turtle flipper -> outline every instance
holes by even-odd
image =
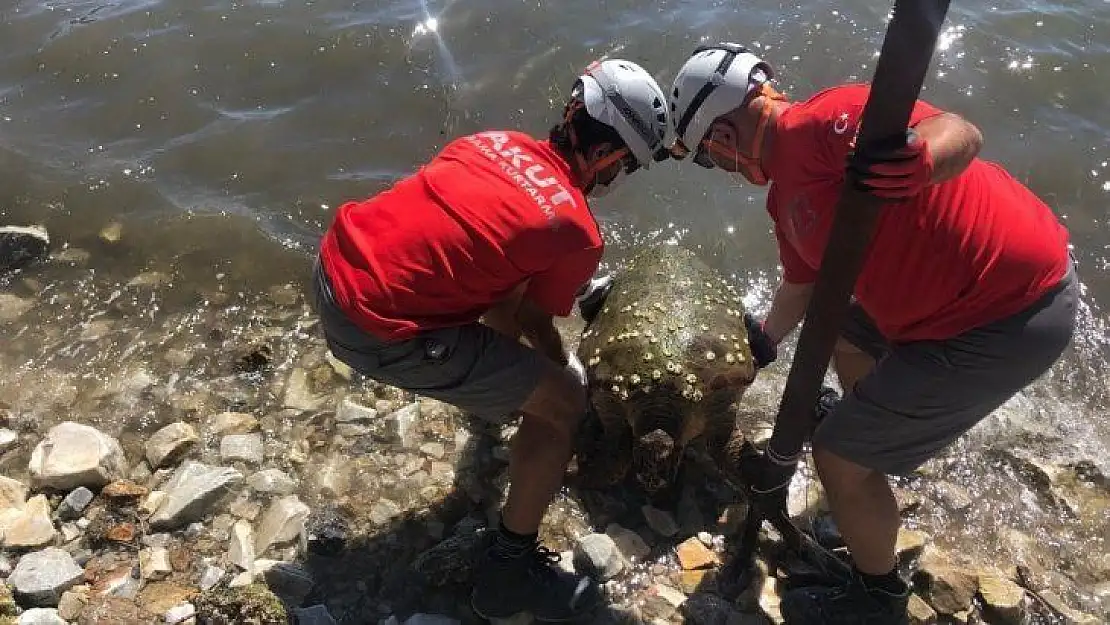
[[[579,430],[576,443],[576,472],[570,477],[570,482],[579,488],[596,489],[611,487],[619,483],[625,478],[632,463],[632,430],[622,419],[611,418],[603,421],[591,411],[587,416]]]

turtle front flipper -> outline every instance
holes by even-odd
[[[585,419],[578,432],[575,449],[577,469],[568,481],[579,488],[594,489],[608,488],[621,482],[627,474],[632,463],[632,430],[623,417],[623,411],[615,412],[610,410],[599,412],[591,411]]]

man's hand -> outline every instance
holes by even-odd
[[[745,313],[744,322],[747,329],[748,340],[754,362],[757,369],[762,369],[777,359],[777,347],[775,343],[763,328],[763,324],[755,319],[750,313]]]
[[[904,145],[877,144],[870,146],[862,146],[850,154],[848,163],[849,179],[857,189],[887,199],[904,199],[916,196],[933,180],[934,164],[928,144],[914,129],[908,129]]]

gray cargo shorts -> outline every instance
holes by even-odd
[[[411,339],[393,342],[382,341],[360,329],[337,307],[330,283],[318,260],[314,269],[313,286],[316,307],[328,346],[334,356],[361,374],[377,381],[451,404],[489,422],[503,423],[511,419],[533,392],[545,370],[555,366],[534,350],[480,323],[474,323],[424,332]]]
[[[875,367],[818,426],[813,436],[813,448],[823,448],[858,464],[891,475],[907,475],[934,456],[1050,368],[1066,349],[1073,335],[1080,288],[1073,268],[1059,284],[1022,312],[942,341],[921,341],[891,345],[882,336],[871,319],[855,303],[841,337],[878,360]]]

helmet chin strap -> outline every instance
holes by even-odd
[[[762,96],[765,98],[761,109],[754,136],[749,149],[750,156],[744,154],[738,150],[733,150],[733,158],[735,165],[735,173],[740,173],[750,183],[761,186],[768,184],[769,180],[762,168],[762,151],[765,133],[773,107],[773,101],[785,101],[786,97],[776,91],[766,83],[762,83],[756,97]]]
[[[622,177],[623,167],[614,178],[607,183],[601,183],[598,179],[599,175],[614,164],[623,160],[627,154],[627,149],[617,149],[599,158],[591,166],[587,161],[581,150],[578,138],[571,120],[576,111],[585,105],[581,101],[577,100],[567,106],[564,117],[564,123],[567,130],[572,152],[575,160],[574,164],[580,187],[585,193],[594,197],[600,197],[606,194],[616,187]]]

